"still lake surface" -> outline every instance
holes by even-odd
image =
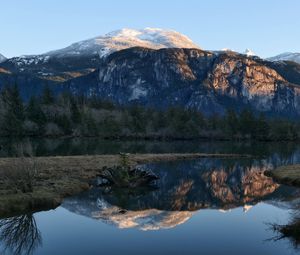
[[[38,156],[53,155],[104,154],[123,152],[138,153],[157,152],[178,152],[245,153],[255,155],[250,159],[206,159],[172,162],[163,162],[144,165],[145,168],[150,169],[160,177],[155,187],[151,189],[131,191],[96,188],[66,199],[60,207],[54,210],[0,220],[0,254],[36,254],[40,255],[67,254],[204,254],[256,254],[271,255],[300,254],[290,239],[277,240],[278,234],[272,230],[272,224],[287,224],[292,220],[300,205],[300,189],[280,185],[265,177],[261,172],[266,169],[272,169],[278,165],[300,163],[300,146],[292,143],[260,143],[198,142],[130,142],[120,141],[116,142],[91,139],[37,140],[17,141],[1,140],[0,157],[27,155],[34,155]]]

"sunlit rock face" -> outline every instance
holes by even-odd
[[[271,166],[266,162],[248,161],[244,162],[212,159],[205,159],[193,161],[173,162],[154,164],[143,166],[151,169],[160,177],[156,189],[140,190],[121,190],[98,188],[93,188],[89,191],[74,197],[68,198],[63,202],[63,207],[75,213],[103,221],[121,228],[137,228],[143,230],[154,230],[174,227],[187,221],[197,211],[203,209],[217,209],[221,211],[226,211],[238,207],[242,207],[245,212],[260,201],[271,201],[276,200],[278,204],[283,204],[285,199],[291,199],[298,196],[299,192],[287,187],[281,186],[273,182],[272,179],[263,175],[263,171]]]
[[[271,111],[281,112],[285,110],[285,107],[290,107],[292,111],[294,101],[286,101],[282,103],[283,98],[278,101],[277,97],[282,89],[287,95],[287,99],[291,100],[295,92],[293,88],[274,70],[258,62],[255,59],[239,57],[241,56],[234,54],[222,58],[218,58],[213,68],[210,80],[214,89],[215,89],[218,94],[230,98],[234,100],[239,99],[241,104],[250,104],[254,109],[266,112]],[[278,102],[273,103],[274,100]]]
[[[96,82],[90,82],[92,77],[72,80],[67,85],[74,91],[79,91],[88,95],[96,94],[123,105],[135,102],[157,108],[165,108],[172,105],[178,105],[199,110],[207,114],[224,113],[228,107],[238,110],[244,107],[250,107],[255,111],[264,112],[268,114],[298,116],[300,112],[300,89],[289,81],[289,76],[282,77],[291,67],[284,70],[280,68],[274,69],[274,64],[254,56],[249,56],[232,52],[211,52],[198,49],[163,49],[157,50],[137,47],[115,52],[102,61],[99,67],[99,71],[95,71],[93,78]]]

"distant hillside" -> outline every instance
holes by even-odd
[[[285,52],[287,53],[283,53],[273,57],[268,58],[268,60],[273,61],[292,61],[297,63],[300,64],[300,53]]]

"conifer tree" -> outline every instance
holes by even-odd
[[[42,96],[42,103],[46,105],[48,105],[53,104],[55,100],[54,97],[52,90],[50,89],[48,85],[46,85],[43,91]]]
[[[2,128],[3,128],[5,133],[10,136],[22,136],[23,134],[23,127],[22,127],[24,119],[24,109],[22,100],[20,96],[18,86],[15,84],[14,86],[5,88],[2,92],[1,96],[5,106],[5,112],[3,120],[3,124]]]
[[[231,136],[237,135],[239,124],[239,122],[236,114],[234,110],[230,109],[228,109],[226,113],[225,119],[226,129],[227,134]]]
[[[32,96],[30,99],[28,104],[26,108],[26,115],[29,120],[34,122],[41,126],[45,124],[47,120],[46,117],[41,108],[41,106],[39,102],[35,96]]]

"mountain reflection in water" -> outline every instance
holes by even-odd
[[[273,182],[270,178],[264,176],[263,171],[272,167],[272,163],[265,161],[242,160],[214,159],[203,159],[199,160],[149,164],[144,166],[160,176],[157,189],[146,191],[119,190],[100,188],[94,188],[77,196],[65,199],[62,206],[68,210],[77,214],[101,220],[108,224],[112,224],[120,228],[137,228],[143,230],[154,230],[172,228],[187,221],[197,211],[204,209],[216,209],[224,212],[237,207],[243,207],[246,213],[253,206],[262,201],[273,204],[278,207],[288,207],[300,194],[300,190],[290,187],[283,186]]]

